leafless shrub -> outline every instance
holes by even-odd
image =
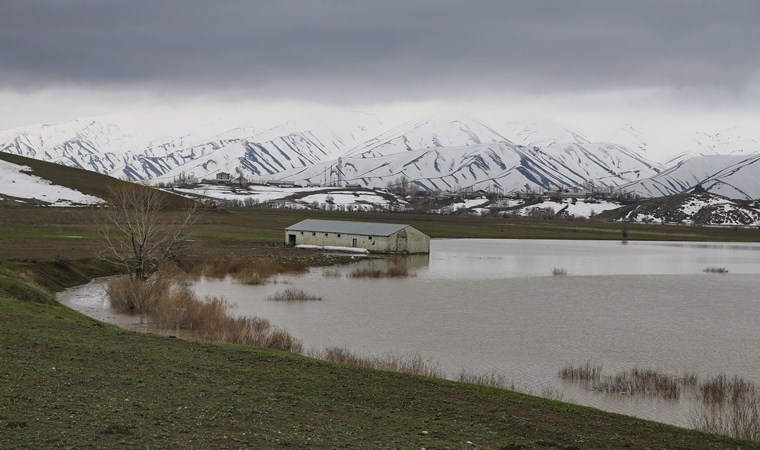
[[[728,269],[721,267],[706,267],[703,271],[703,272],[708,273],[712,273],[723,274],[728,273]]]
[[[584,364],[576,367],[573,363],[568,363],[559,371],[558,375],[562,380],[583,381],[596,381],[600,380],[602,372],[602,366],[587,360]]]
[[[289,288],[284,291],[267,297],[267,300],[272,301],[317,301],[322,300],[322,298],[309,294],[302,290],[294,288]]]
[[[563,268],[554,268],[552,272],[553,276],[566,276],[567,274],[567,269]]]

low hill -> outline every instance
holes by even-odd
[[[651,199],[601,213],[598,217],[612,220],[655,223],[676,223],[704,225],[760,226],[760,204],[756,202],[732,200],[722,196],[702,191],[673,195]]]
[[[12,173],[15,183],[7,184],[4,176],[0,187],[0,199],[7,199],[0,204],[8,205],[21,204],[13,199],[25,199],[23,204],[52,205],[62,206],[73,205],[85,205],[103,203],[109,196],[109,187],[127,182],[112,177],[89,171],[70,167],[17,155],[0,152],[0,162],[7,172],[6,177],[10,178]],[[167,203],[171,206],[180,206],[187,202],[182,197],[167,193]],[[28,192],[31,188],[35,192]]]

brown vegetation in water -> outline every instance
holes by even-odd
[[[706,267],[702,272],[709,273],[725,274],[729,271],[725,268],[721,267]]]
[[[725,375],[719,375],[698,384],[698,395],[699,403],[692,413],[691,421],[694,428],[705,431],[754,440],[760,440],[760,390],[754,383],[737,376],[730,378]]]
[[[687,372],[681,377],[669,375],[656,370],[636,368],[619,372],[612,376],[601,375],[601,367],[587,362],[583,365],[576,368],[571,362],[559,371],[559,378],[566,380],[585,382],[594,391],[612,394],[651,396],[671,400],[679,400],[684,393],[689,393],[695,403],[691,413],[691,424],[695,429],[740,438],[760,440],[760,389],[752,382],[737,376],[731,377],[721,375],[701,380],[692,372]]]
[[[236,317],[229,312],[230,306],[223,298],[217,297],[198,298],[190,288],[183,284],[173,285],[166,281],[143,280],[127,277],[120,277],[110,280],[107,286],[107,293],[116,308],[125,297],[139,305],[141,313],[160,329],[184,331],[199,339],[251,345],[300,353],[303,349],[302,343],[283,330],[272,326],[267,320],[254,317]]]
[[[229,276],[241,283],[251,285],[259,285],[266,284],[277,274],[295,274],[306,273],[309,269],[309,265],[304,261],[293,259],[277,259],[270,257],[259,257],[250,259],[216,257],[210,260],[200,260],[184,261],[185,270],[197,277],[203,276],[214,279],[222,279]]]
[[[289,288],[284,291],[267,297],[267,300],[272,301],[318,301],[323,299],[317,296],[312,295],[302,290],[294,288]]]
[[[328,361],[349,365],[366,368],[427,376],[431,377],[444,378],[444,374],[439,368],[437,364],[432,364],[424,361],[420,355],[416,354],[401,355],[388,353],[380,356],[362,356],[341,347],[333,346],[327,348],[320,352],[313,352],[311,356]]]
[[[597,381],[601,378],[602,366],[598,364],[595,364],[590,361],[586,361],[583,365],[576,366],[572,363],[567,363],[558,373],[559,378],[564,380],[583,381]]]

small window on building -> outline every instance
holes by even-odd
[[[300,235],[303,235],[305,233],[302,231],[301,230]]]
[[[341,236],[341,234],[337,234],[337,237],[340,238]]]
[[[371,241],[373,238],[373,236],[368,236],[368,237]]]
[[[328,237],[328,233],[325,233],[325,237]]]
[[[316,232],[312,232],[312,236],[315,236],[316,234]]]

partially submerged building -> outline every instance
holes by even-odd
[[[362,248],[375,253],[399,253],[406,254],[429,253],[430,237],[409,225],[366,222],[340,221],[307,219],[286,228],[285,237],[286,244],[291,246],[302,245],[336,246]]]

